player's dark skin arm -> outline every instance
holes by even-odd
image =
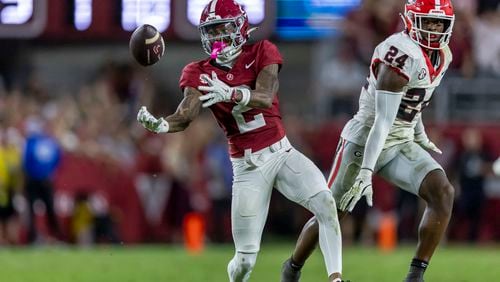
[[[169,124],[169,132],[177,132],[185,130],[189,125],[199,114],[201,107],[202,102],[198,99],[202,94],[197,89],[190,87],[186,87],[184,90],[184,98],[180,103],[175,113],[165,118],[165,119]]]
[[[253,108],[267,109],[271,107],[275,96],[278,91],[279,87],[279,82],[278,77],[279,67],[276,63],[265,67],[261,70],[257,77],[256,82],[256,89],[251,91],[251,97],[249,102],[247,106]],[[242,98],[241,92],[237,91],[236,94],[236,101],[240,101]]]
[[[408,80],[402,76],[385,64],[382,63],[378,65],[377,72],[378,73],[377,78],[377,84],[376,86],[377,90],[381,90],[395,92],[399,92],[403,91],[403,88],[408,84]]]
[[[304,264],[306,260],[312,253],[316,247],[319,239],[319,227],[315,217],[313,217],[305,224],[298,239],[292,258],[293,262],[300,265]],[[378,65],[377,72],[377,89],[382,90],[396,92],[401,92],[408,82],[405,78],[398,74],[385,64],[382,63]],[[338,214],[339,220],[343,219],[348,212],[338,210]]]

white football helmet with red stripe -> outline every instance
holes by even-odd
[[[235,59],[240,54],[241,48],[247,41],[249,32],[249,26],[247,14],[239,4],[233,0],[212,0],[207,4],[202,13],[200,20],[199,28],[202,44],[205,51],[208,55],[213,55],[214,43],[218,42],[216,46],[220,46],[223,41],[223,47],[220,52],[217,52],[217,58],[227,62]]]
[[[418,44],[429,49],[438,50],[443,48],[448,45],[451,36],[455,18],[453,7],[450,0],[408,0],[405,6],[404,21],[406,30],[409,34],[411,39]],[[423,25],[422,20],[426,18],[437,19],[444,21],[444,28],[443,32],[430,31],[423,29]],[[439,40],[433,42],[432,37],[438,37]]]

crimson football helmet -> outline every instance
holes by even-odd
[[[422,46],[429,49],[438,50],[443,48],[448,45],[451,36],[455,18],[453,7],[450,0],[408,0],[405,5],[404,22],[408,33],[413,41]],[[428,18],[442,20],[444,24],[444,28],[443,32],[438,32],[426,30],[423,27],[423,19],[430,19]],[[438,40],[432,40],[434,36],[440,39]]]
[[[204,9],[201,15],[199,26],[203,48],[207,54],[212,55],[213,47],[214,43],[219,42],[223,42],[223,49],[217,53],[217,58],[226,61],[232,61],[240,54],[242,46],[246,43],[249,33],[249,26],[247,14],[239,4],[233,0],[211,0]],[[216,46],[220,46],[218,43]]]

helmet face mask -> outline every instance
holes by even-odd
[[[225,48],[217,52],[217,59],[227,62],[234,60],[241,52],[242,46],[246,43],[248,36],[248,19],[246,13],[239,4],[232,0],[212,0],[206,6],[202,13],[200,21],[199,28],[203,49],[207,54],[212,55],[213,47],[215,42],[224,43]]]
[[[422,36],[426,41],[431,42],[435,42],[441,39],[444,28],[445,25],[443,20],[441,19],[434,18],[430,17],[423,17],[421,18],[420,29],[422,30],[426,30],[420,32],[420,36]]]
[[[448,45],[451,37],[455,17],[450,0],[438,0],[440,5],[436,5],[436,0],[415,0],[413,1],[408,1],[405,7],[405,20],[406,29],[411,39],[418,44],[425,48],[433,50],[438,50],[443,48]]]
[[[226,47],[218,54],[218,58],[225,59],[230,59],[234,55],[239,52],[242,46],[246,41],[241,31],[243,26],[238,25],[238,19],[225,19],[223,20],[213,20],[199,26],[199,30],[201,35],[201,39],[204,50],[208,54],[212,54],[212,47],[215,42],[224,42]]]
[[[200,31],[203,37],[207,40],[212,44],[217,41],[223,41],[227,45],[231,45],[234,37],[233,34],[237,33],[237,27],[233,21],[225,21],[220,23],[214,23],[205,25],[202,27],[200,27]]]

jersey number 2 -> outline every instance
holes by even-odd
[[[414,119],[417,113],[422,111],[429,103],[429,101],[422,103],[425,97],[426,91],[422,88],[414,88],[408,90],[403,97],[398,110],[397,117],[405,121],[410,122]]]
[[[401,69],[403,68],[405,63],[408,58],[408,55],[404,54],[396,58],[399,52],[399,49],[393,46],[391,46],[386,54],[384,58],[385,61],[391,64],[394,62],[396,63],[396,67],[400,68]]]
[[[245,133],[261,127],[265,126],[266,124],[264,117],[262,113],[255,115],[253,120],[246,122],[243,113],[251,109],[251,108],[243,106],[237,104],[233,107],[232,112],[233,117],[234,117],[240,132],[241,133]]]

